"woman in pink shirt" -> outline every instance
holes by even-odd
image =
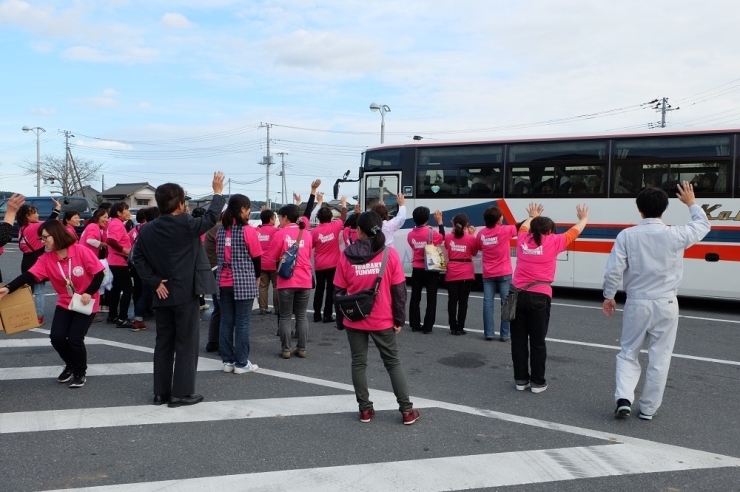
[[[80,224],[80,217],[78,212],[74,211],[66,211],[63,218],[63,223],[68,231],[77,239],[78,237],[76,229]]]
[[[456,214],[452,220],[453,232],[446,235],[444,244],[448,254],[447,272],[445,278],[448,290],[448,312],[451,335],[463,335],[467,333],[464,328],[467,312],[469,297],[475,277],[472,259],[478,252],[478,243],[475,235],[475,226],[469,226],[469,220],[466,214]]]
[[[347,213],[346,196],[341,196],[341,217],[333,220],[333,214],[329,208],[321,206],[322,201],[319,194],[319,201],[317,217],[320,224],[311,231],[312,241],[314,249],[314,262],[316,278],[316,287],[313,300],[314,318],[315,322],[331,323],[335,321],[332,315],[333,301],[333,284],[336,267],[340,255],[339,244],[340,235]],[[322,314],[322,303],[323,305],[323,317]]]
[[[99,208],[94,213],[88,224],[85,228],[80,238],[79,243],[92,251],[100,259],[106,258],[107,254],[107,247],[104,234],[109,220],[107,209]]]
[[[125,223],[132,218],[128,205],[123,202],[117,202],[110,209],[110,220],[108,225],[106,242],[109,248],[108,261],[113,277],[113,285],[107,297],[109,310],[107,321],[110,324],[115,323],[117,328],[133,328],[133,323],[127,318],[132,295],[132,282],[128,262],[131,246],[131,241],[125,227]]]
[[[437,210],[434,215],[440,231],[435,231],[428,223],[430,211],[427,207],[416,207],[411,214],[416,225],[406,238],[413,253],[411,284],[411,299],[409,309],[409,323],[413,332],[421,331],[425,334],[431,334],[436,318],[437,294],[440,276],[437,271],[427,271],[425,263],[425,248],[427,244],[439,245],[443,243],[445,233],[441,211]],[[427,291],[425,316],[422,324],[420,313],[420,306],[423,288]]]
[[[71,380],[70,388],[81,388],[86,382],[87,357],[84,338],[98,309],[99,289],[103,279],[103,266],[95,255],[86,248],[78,245],[60,221],[45,222],[39,236],[47,250],[30,269],[0,289],[0,298],[26,284],[32,285],[39,282],[49,280],[58,295],[58,300],[51,326],[50,335],[51,343],[64,362],[66,366],[56,380],[60,383],[65,383]],[[91,315],[70,310],[69,306],[74,294],[79,294],[81,303],[86,306],[93,302]]]
[[[334,281],[337,295],[351,295],[375,286],[384,257],[384,250],[388,249],[384,273],[379,284],[372,309],[366,318],[358,321],[352,321],[343,317],[338,310],[337,323],[338,329],[346,329],[352,356],[352,380],[360,412],[360,422],[369,423],[375,413],[369,392],[366,374],[368,346],[368,339],[372,338],[391,380],[392,387],[402,414],[402,422],[407,425],[413,424],[420,416],[410,400],[407,381],[399,359],[396,337],[405,323],[406,288],[404,271],[398,254],[395,249],[386,245],[386,238],[382,231],[383,221],[380,215],[372,210],[359,215],[357,222],[358,228],[358,241],[349,246],[340,256]]]
[[[300,238],[294,272],[290,278],[284,278],[278,275],[279,311],[279,332],[281,340],[281,356],[285,359],[290,358],[291,354],[291,315],[295,314],[297,340],[296,355],[302,358],[306,357],[307,333],[308,328],[307,313],[307,308],[311,290],[313,286],[313,278],[311,261],[312,239],[308,227],[308,219],[300,213],[298,206],[291,204],[282,207],[279,211],[280,228],[273,237],[269,257],[272,262],[279,266],[281,256]]]
[[[532,203],[528,208],[529,217],[520,227],[517,239],[517,261],[511,285],[519,290],[516,317],[511,323],[512,356],[516,389],[522,391],[531,388],[531,393],[540,393],[546,390],[548,386],[545,377],[546,347],[545,339],[548,330],[552,292],[550,285],[555,279],[557,256],[576,240],[585,227],[588,220],[588,209],[586,205],[578,205],[576,209],[578,222],[564,234],[556,234],[556,225],[550,218],[540,216],[543,210],[543,206]]]
[[[42,224],[39,220],[39,216],[37,208],[31,205],[22,205],[19,210],[16,217],[19,225],[19,249],[23,254],[21,262],[21,272],[25,273],[34,265],[37,260],[44,252],[44,246],[39,237],[39,232],[41,228]],[[37,282],[33,288],[33,296],[39,325],[43,325],[44,321],[45,303],[44,292],[45,282]],[[54,205],[54,210],[46,220],[51,221],[56,221],[60,213],[60,204],[52,198]]]
[[[219,288],[219,303],[221,315],[219,334],[219,351],[223,364],[223,372],[238,374],[243,374],[257,371],[259,367],[249,361],[251,316],[254,299],[258,297],[258,288],[261,271],[261,258],[263,253],[256,230],[248,224],[251,206],[249,198],[241,194],[235,194],[230,197],[222,218],[222,227],[217,230],[216,243],[218,269],[216,278]]]
[[[270,244],[274,235],[278,230],[275,226],[276,215],[272,210],[266,209],[261,211],[260,218],[262,223],[257,229],[258,238],[262,248],[263,254],[261,262],[261,272],[260,277],[258,302],[261,315],[269,313],[268,305],[270,284],[272,284],[273,289],[273,309],[275,314],[279,314],[279,295],[277,289],[277,273],[276,264],[269,259],[269,252]]]
[[[483,215],[485,227],[479,231],[477,237],[479,249],[482,253],[482,258],[484,297],[483,319],[484,331],[484,339],[489,340],[494,340],[494,298],[497,290],[502,303],[508,294],[511,281],[512,269],[510,254],[510,239],[517,237],[517,225],[503,225],[503,216],[501,210],[497,207],[493,206],[486,209]],[[500,329],[500,341],[505,342],[510,340],[510,322],[501,320]]]

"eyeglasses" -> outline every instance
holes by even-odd
[[[42,242],[46,240],[48,238],[52,236],[50,235],[44,235],[42,234],[38,239]]]

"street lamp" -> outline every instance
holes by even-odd
[[[37,137],[37,196],[40,196],[41,182],[40,157],[40,132],[45,132],[45,129],[38,127],[30,128],[26,126],[21,128],[26,133],[30,131],[35,133]]]
[[[384,117],[386,113],[392,110],[386,105],[380,105],[374,102],[369,105],[371,111],[375,112],[379,111],[381,115],[381,144],[385,143],[384,142]]]

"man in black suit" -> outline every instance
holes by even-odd
[[[210,207],[203,217],[195,218],[186,213],[184,190],[178,184],[166,183],[156,188],[155,198],[161,213],[160,217],[142,227],[133,254],[133,261],[139,276],[157,293],[152,303],[156,311],[156,338],[154,356],[154,405],[166,403],[171,407],[196,404],[204,399],[201,395],[194,394],[198,355],[200,319],[199,296],[207,293],[214,294],[217,289],[210,265],[199,237],[214,226],[225,204],[223,196],[224,174],[218,171],[213,178],[212,186],[214,194]]]

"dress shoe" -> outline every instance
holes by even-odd
[[[167,403],[169,399],[169,394],[165,394],[163,395],[155,395],[153,400],[153,404],[156,405],[161,405]]]
[[[324,322],[322,323],[331,323],[336,321],[337,320],[333,317],[324,317],[322,321]]]
[[[219,351],[219,343],[209,342],[206,345],[205,350],[210,353]]]
[[[170,397],[169,400],[168,407],[173,408],[185,405],[193,405],[203,401],[203,395],[190,395],[189,396],[179,397]]]
[[[314,313],[314,318],[313,316],[314,322],[320,322],[322,319],[321,313]]]

